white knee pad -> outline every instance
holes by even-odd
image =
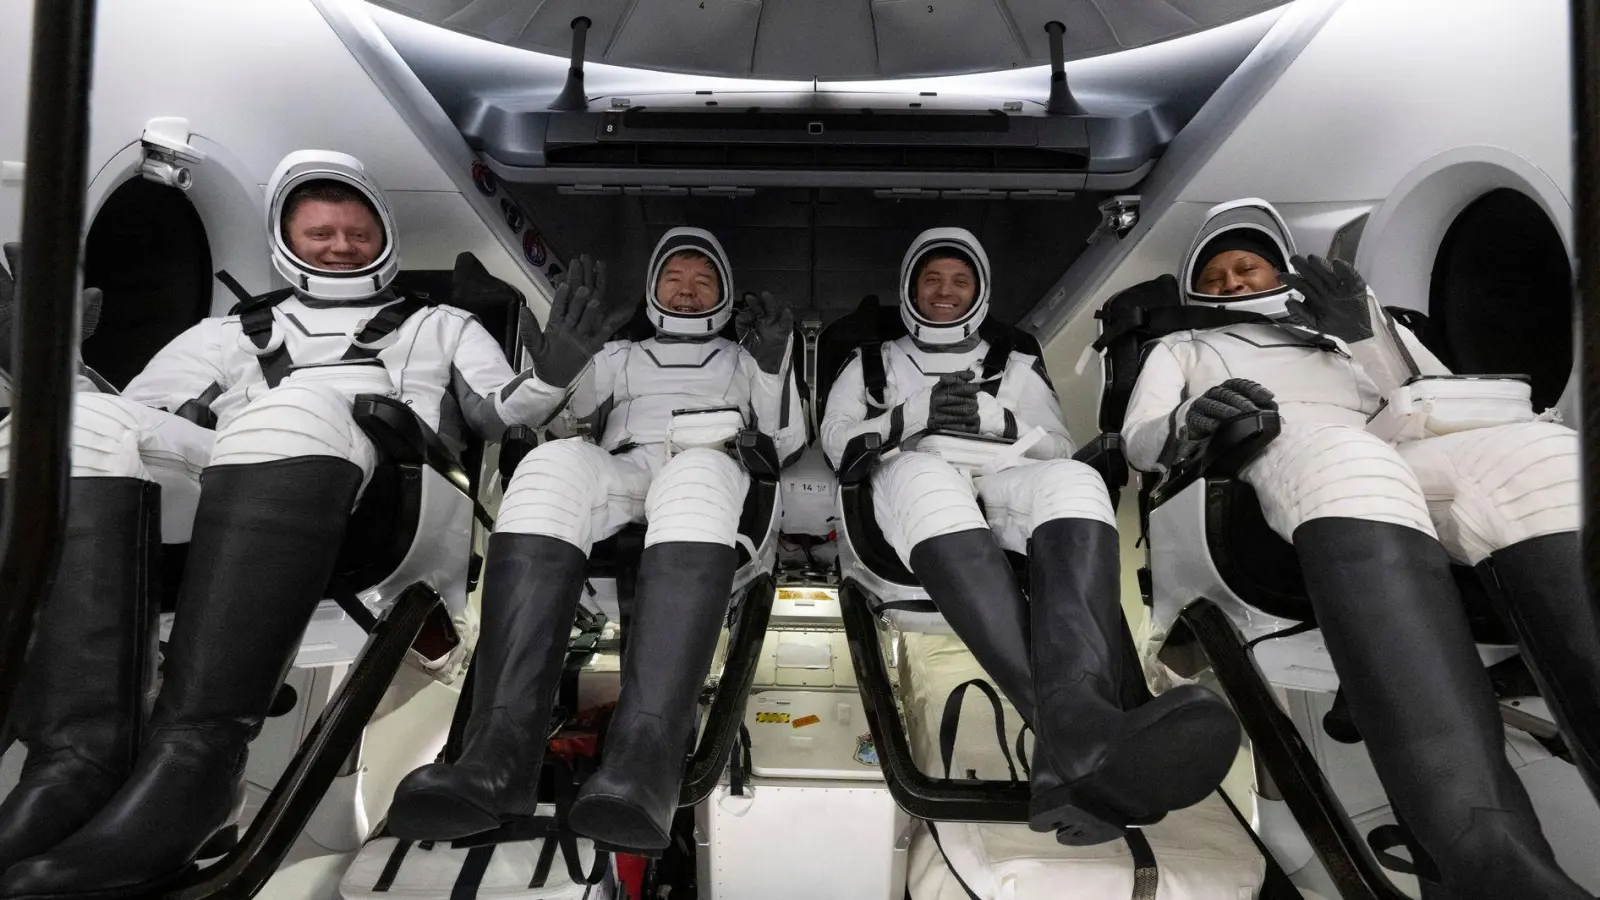
[[[901,560],[908,565],[912,548],[931,537],[989,527],[978,507],[972,483],[951,465],[931,454],[913,451],[900,453],[881,464],[872,476],[874,511],[878,525]]]
[[[1282,537],[1290,540],[1296,527],[1316,517],[1347,517],[1404,525],[1434,536],[1434,529],[1417,478],[1392,446],[1369,433],[1350,426],[1324,424],[1304,426],[1285,425],[1281,434],[1269,444],[1264,452],[1241,472],[1242,478],[1256,489],[1268,524]]]
[[[604,518],[609,500],[605,467],[610,461],[609,455],[601,448],[577,438],[541,443],[519,463],[502,500],[495,529],[500,532],[549,536],[571,543],[587,555],[593,547],[596,520]]]
[[[377,454],[370,440],[354,421],[350,402],[342,393],[321,385],[285,383],[254,400],[219,430],[213,450],[211,465],[257,464],[310,456],[332,456],[353,462],[363,471],[363,482],[372,475]]]
[[[1027,485],[1033,496],[1031,521],[1027,523],[1029,534],[1043,523],[1059,519],[1092,519],[1115,527],[1115,514],[1103,477],[1088,465],[1071,459],[1057,459],[1035,463],[1024,468],[1032,477]]]
[[[665,542],[705,542],[736,546],[740,515],[749,483],[749,477],[732,458],[722,452],[708,448],[692,448],[677,454],[657,474],[646,497],[646,547]]]
[[[143,414],[150,411],[132,402],[109,394],[81,393],[75,395],[71,456],[71,477],[127,477],[152,480],[140,456],[140,435],[145,423]],[[9,468],[13,417],[8,417],[0,422],[0,476],[4,476]]]
[[[1442,540],[1453,555],[1473,565],[1495,551],[1527,539],[1580,529],[1579,439],[1570,427],[1544,422],[1530,422],[1483,429],[1419,441],[1402,447],[1403,458],[1415,469],[1432,503],[1436,493],[1446,498],[1435,516]]]

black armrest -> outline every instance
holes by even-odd
[[[1109,491],[1115,493],[1127,485],[1129,476],[1122,435],[1108,432],[1101,434],[1073,455],[1073,459],[1088,465],[1101,475]]]
[[[537,430],[527,426],[519,425],[508,428],[501,440],[499,460],[499,470],[503,485],[508,485],[513,474],[520,463],[539,443]]]
[[[464,491],[469,492],[470,479],[456,456],[423,421],[419,419],[409,406],[397,399],[377,394],[362,394],[357,396],[353,408],[353,418],[373,442],[386,461],[407,465],[428,465]]]
[[[853,438],[847,443],[838,472],[840,485],[849,485],[858,484],[866,480],[875,466],[883,450],[883,437],[876,433],[867,433]]]
[[[734,441],[734,451],[736,457],[747,473],[756,481],[762,483],[776,483],[782,466],[772,437],[759,431],[747,429],[739,432]]]
[[[1281,432],[1281,419],[1276,411],[1265,410],[1238,416],[1224,423],[1206,442],[1200,452],[1174,464],[1152,494],[1152,509],[1202,477],[1231,478],[1256,457]]]

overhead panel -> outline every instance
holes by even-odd
[[[898,73],[931,74],[937,71],[975,71],[985,69],[1007,69],[1023,65],[1027,57],[1018,44],[1000,4],[934,0],[872,0],[871,6],[880,65],[887,71]]]
[[[1202,31],[1282,5],[1287,0],[373,0],[376,4],[426,22],[504,44],[564,57],[571,52],[571,22],[580,15],[591,19],[586,52],[592,62],[691,74],[774,79],[849,80],[993,72],[1049,63],[1045,24],[1057,20],[1065,25],[1064,47],[1067,60],[1113,53]]]
[[[769,78],[802,80],[812,78],[820,71],[838,73],[828,77],[839,79],[866,79],[879,77],[877,55],[871,9],[859,0],[764,0],[761,22],[752,59],[752,71]],[[834,27],[828,41],[815,43],[796,37],[806,34],[814,21],[826,21]]]
[[[587,17],[591,22],[586,41],[586,54],[589,60],[602,60],[630,6],[629,0],[546,0],[540,3],[525,5],[536,8],[523,31],[510,44],[528,49],[544,52],[553,52],[551,48],[563,48],[558,53],[564,57],[569,54],[572,37],[571,24],[578,16]]]
[[[762,8],[761,0],[678,0],[674,2],[645,2],[636,3],[606,51],[606,62],[627,58],[629,65],[652,69],[715,72],[738,76],[747,75]]]

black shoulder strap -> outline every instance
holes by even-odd
[[[1014,338],[1010,326],[994,329],[992,333],[985,335],[989,348],[982,362],[981,380],[983,384],[981,389],[992,395],[997,395],[1000,385],[1000,377],[1004,374],[1009,358],[1014,346]]]
[[[355,341],[343,356],[343,360],[375,359],[380,351],[371,346],[396,331],[413,315],[424,308],[433,305],[431,300],[424,295],[419,297],[408,297],[385,307],[372,317],[355,337]]]
[[[219,270],[213,276],[234,294],[238,302],[234,308],[234,312],[244,305],[248,304],[253,298],[237,279],[225,270]]]
[[[861,359],[863,370],[863,380],[872,409],[868,412],[881,413],[885,404],[885,398],[887,379],[882,350],[883,346],[882,342],[869,342],[861,346]]]
[[[275,303],[263,303],[264,297],[251,300],[239,314],[241,326],[247,338],[258,348],[265,348],[270,341],[274,322],[272,309]],[[263,376],[269,388],[276,388],[286,376],[293,364],[286,342],[276,348],[257,357]]]

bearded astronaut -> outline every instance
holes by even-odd
[[[12,725],[30,751],[21,780],[0,809],[0,897],[153,891],[197,859],[227,848],[243,803],[246,751],[294,657],[302,634],[331,576],[350,512],[375,465],[375,448],[352,418],[352,400],[363,392],[399,397],[436,432],[448,393],[474,431],[494,441],[510,423],[534,423],[546,407],[531,381],[517,381],[495,339],[462,310],[400,298],[388,288],[400,265],[397,229],[383,192],[355,158],[329,151],[296,151],[282,160],[269,180],[266,247],[293,294],[253,313],[205,319],[166,345],[122,393],[78,393],[75,406],[66,534],[58,578],[41,611]],[[159,696],[147,723],[142,710],[155,651],[152,550],[162,540],[190,543]],[[0,422],[0,466],[7,459],[11,428]],[[215,431],[194,423],[214,415]]]
[[[1600,629],[1580,579],[1576,433],[1560,424],[1535,420],[1529,408],[1514,422],[1464,429],[1437,422],[1399,442],[1375,435],[1367,422],[1412,374],[1449,375],[1409,332],[1381,313],[1361,277],[1346,263],[1300,258],[1282,217],[1264,200],[1241,200],[1215,207],[1192,244],[1182,272],[1184,304],[1259,314],[1263,321],[1174,333],[1153,344],[1134,389],[1124,431],[1131,464],[1149,472],[1190,454],[1223,423],[1244,412],[1277,410],[1283,430],[1239,475],[1259,496],[1267,523],[1296,548],[1316,617],[1353,715],[1396,810],[1438,866],[1445,895],[1455,898],[1588,897],[1558,869],[1523,787],[1506,760],[1502,724],[1450,570],[1451,560],[1479,567],[1592,786],[1600,742]]]
[[[1041,359],[1013,351],[987,382],[982,375],[991,344],[978,331],[987,314],[992,282],[987,256],[975,236],[961,228],[934,228],[916,237],[901,266],[901,313],[909,334],[882,345],[882,398],[875,398],[860,352],[847,363],[831,390],[821,431],[825,452],[837,468],[851,439],[876,432],[890,449],[919,432],[936,431],[1035,441],[1013,465],[972,480],[934,453],[908,450],[887,455],[870,477],[875,518],[894,550],[921,582],[942,614],[1034,731],[1036,742],[1031,776],[1030,828],[1055,832],[1062,844],[1093,844],[1121,838],[1123,826],[1154,822],[1171,810],[1193,804],[1217,787],[1237,753],[1239,725],[1226,705],[1195,685],[1177,688],[1136,709],[1124,699],[1141,673],[1120,607],[1118,538],[1111,501],[1101,475],[1077,460]],[[1002,549],[1029,553],[1031,596],[1025,599]]]
[[[532,379],[553,413],[571,395],[575,413],[594,422],[598,443],[572,438],[542,444],[520,461],[505,496],[486,560],[473,704],[460,760],[421,767],[402,780],[389,813],[390,831],[404,839],[445,840],[478,833],[534,812],[540,759],[570,628],[580,599],[590,548],[631,522],[647,523],[618,701],[608,732],[601,767],[584,783],[570,812],[571,827],[605,846],[657,856],[667,845],[685,763],[696,731],[696,698],[709,669],[737,567],[738,523],[750,478],[722,446],[741,425],[768,433],[786,461],[801,452],[806,437],[797,386],[790,376],[793,314],[766,294],[738,314],[738,344],[718,335],[732,315],[733,281],[726,254],[709,231],[674,227],[658,242],[647,269],[645,308],[656,335],[641,341],[607,339],[632,313],[635,303],[607,296],[604,264],[575,261],[556,294],[550,322],[529,348],[534,364]],[[684,410],[733,414],[731,429],[697,439],[684,436]]]

